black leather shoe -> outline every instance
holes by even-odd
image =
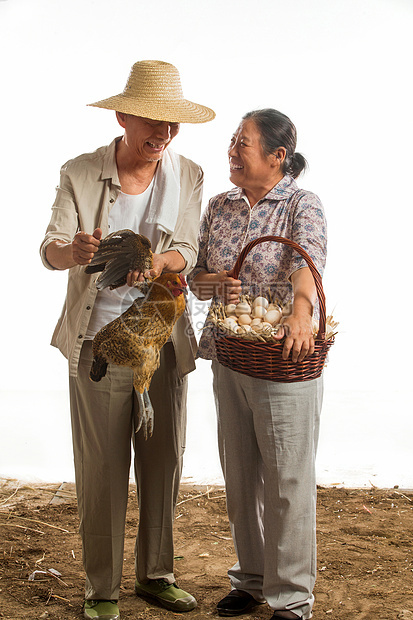
[[[287,619],[283,616],[278,615],[275,611],[274,613],[270,620],[285,620]],[[297,617],[293,620],[303,620],[303,617],[295,616]]]
[[[255,600],[253,596],[246,592],[241,590],[233,589],[228,595],[218,602],[217,607],[218,615],[228,617],[242,615],[261,603]]]

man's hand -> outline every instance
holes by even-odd
[[[102,231],[100,228],[96,228],[92,235],[82,232],[77,233],[74,238],[71,245],[72,247],[72,256],[75,263],[79,265],[86,265],[90,263],[100,244],[100,240],[102,237]]]
[[[153,254],[153,267],[149,270],[145,271],[144,273],[136,270],[134,271],[130,271],[127,275],[127,284],[131,287],[135,286],[137,283],[141,283],[148,279],[152,280],[159,276],[163,271],[165,267],[165,260],[163,254]]]
[[[58,240],[52,241],[46,248],[46,258],[50,265],[56,269],[63,270],[71,268],[77,265],[86,265],[90,263],[99,246],[102,235],[102,230],[98,227],[91,236],[83,231],[76,234],[72,242],[69,243]]]
[[[143,273],[137,270],[129,272],[127,276],[127,284],[132,287],[139,283],[143,282],[147,279],[153,279],[159,276],[164,272],[180,273],[185,267],[185,260],[179,252],[175,250],[170,250],[160,254],[153,254],[153,267]]]

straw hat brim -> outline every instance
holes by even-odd
[[[156,120],[178,123],[202,123],[210,121],[215,118],[215,112],[209,108],[182,98],[169,100],[154,99],[150,100],[123,94],[118,95],[87,105],[113,110],[124,113]]]

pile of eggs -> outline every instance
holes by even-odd
[[[253,300],[251,304],[244,298],[237,304],[230,304],[225,306],[225,317],[222,323],[228,330],[241,335],[244,334],[269,335],[275,332],[277,327],[285,316],[288,316],[291,312],[291,303],[286,304],[282,309],[278,304],[271,303],[264,297],[258,297]]]

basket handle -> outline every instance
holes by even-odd
[[[294,242],[286,238],[277,236],[268,235],[256,239],[248,243],[241,252],[232,270],[234,279],[237,279],[243,263],[248,253],[257,245],[267,241],[274,241],[291,247],[306,260],[308,266],[313,276],[316,288],[320,309],[319,330],[315,340],[325,340],[326,318],[326,307],[325,296],[322,285],[322,278],[310,256],[305,251],[303,248]]]

